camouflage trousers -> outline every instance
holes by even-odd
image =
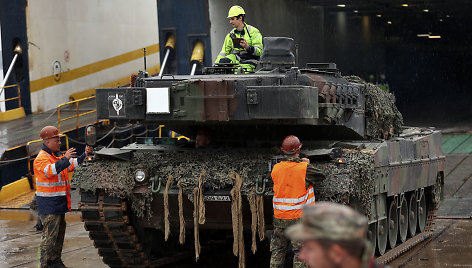
[[[290,242],[294,253],[293,264],[293,268],[305,268],[306,266],[303,262],[298,259],[298,255],[301,248],[301,243],[296,241],[291,241],[286,237],[284,233],[285,229],[294,224],[299,222],[300,219],[289,220],[285,220],[279,219],[274,218],[273,224],[274,228],[271,239],[270,247],[271,255],[270,264],[270,268],[283,268],[286,256]]]
[[[61,254],[63,246],[64,239],[66,226],[65,218],[65,214],[56,215],[52,214],[47,215],[39,215],[44,227],[42,233],[41,241],[40,246],[40,268],[47,267],[48,262],[51,262],[61,258]]]

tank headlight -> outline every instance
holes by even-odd
[[[139,182],[140,183],[144,181],[146,177],[146,175],[144,171],[142,170],[137,170],[135,173],[135,181]]]

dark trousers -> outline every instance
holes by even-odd
[[[63,246],[64,239],[66,226],[65,218],[65,214],[61,214],[57,215],[53,214],[43,215],[39,215],[44,227],[43,229],[40,246],[40,268],[47,267],[48,262],[51,263],[51,262],[61,258],[61,254]]]

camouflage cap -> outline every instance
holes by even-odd
[[[367,218],[351,208],[347,206],[329,202],[318,202],[314,205],[306,206],[303,211],[302,222],[292,226],[286,230],[286,235],[292,240],[299,240],[297,241],[324,239],[335,241],[345,241],[362,240],[366,239],[366,235],[368,227],[368,223]]]

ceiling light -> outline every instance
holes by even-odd
[[[427,12],[426,13],[430,11],[428,9],[424,9],[423,12]]]
[[[377,14],[376,17],[381,18],[383,16],[381,14]]]
[[[387,21],[387,24],[392,24],[392,22],[391,21]]]
[[[402,7],[408,7],[408,5],[409,4],[406,3],[402,4]]]
[[[439,35],[431,35],[429,36],[428,37],[428,38],[433,39],[441,39],[441,36]]]
[[[417,37],[428,37],[431,35],[429,34],[417,34]]]
[[[357,10],[352,11],[355,13],[356,13],[360,12]]]
[[[438,20],[441,22],[443,22],[443,19]]]
[[[347,6],[344,4],[339,4],[336,6],[344,8],[345,7]]]
[[[447,18],[450,18],[450,15],[446,15]]]

